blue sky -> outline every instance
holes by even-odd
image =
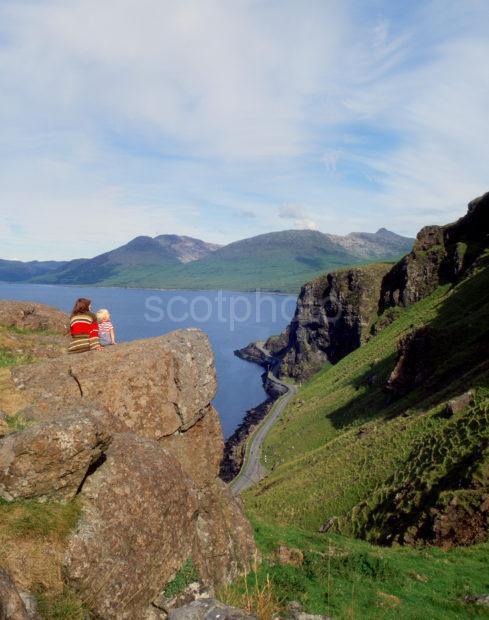
[[[121,244],[140,234],[178,233],[222,243],[270,231],[291,228],[316,228],[325,232],[374,231],[383,226],[402,234],[413,235],[425,224],[449,222],[465,213],[467,201],[489,189],[489,3],[484,0],[368,0],[173,0],[0,0],[0,257],[25,260],[92,256]]]

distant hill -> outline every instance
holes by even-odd
[[[67,265],[68,261],[35,261],[25,262],[14,260],[4,260],[0,259],[0,281],[16,282],[25,281],[37,276],[44,275],[56,270],[60,269]]]
[[[91,259],[71,261],[55,271],[37,277],[34,281],[63,284],[93,284],[98,285],[109,283],[122,277],[124,285],[136,286],[141,276],[144,280],[144,274],[160,273],[162,275],[169,269],[203,258],[221,246],[185,236],[171,235],[160,235],[154,238],[147,236],[138,236],[123,246],[97,256]]]
[[[26,281],[63,284],[126,286],[185,289],[207,289],[262,290],[288,292],[297,292],[303,282],[323,272],[356,264],[381,260],[396,260],[411,249],[414,240],[382,229],[374,233],[352,233],[344,237],[308,230],[288,230],[265,234],[234,242],[222,247],[189,237],[174,235],[161,235],[153,238],[145,236],[137,237],[125,245],[90,259],[71,261],[51,270],[25,277]]]

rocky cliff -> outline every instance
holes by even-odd
[[[305,379],[317,371],[326,362],[334,363],[359,346],[368,334],[369,327],[377,311],[377,303],[383,278],[389,269],[388,264],[375,264],[362,267],[357,267],[327,274],[307,283],[302,288],[298,299],[294,318],[283,334],[268,339],[264,344],[264,349],[278,360],[273,371],[279,376],[287,376],[299,379]],[[269,362],[258,347],[252,344],[237,352],[241,357],[265,365]]]
[[[293,320],[282,335],[270,338],[264,343],[253,343],[237,352],[240,357],[267,366],[273,365],[275,374],[302,380],[308,378],[328,362],[335,363],[360,346],[369,336],[370,332],[376,333],[395,318],[392,308],[409,305],[430,295],[439,284],[454,282],[468,271],[488,245],[489,235],[489,192],[469,203],[467,214],[456,222],[445,226],[427,226],[420,231],[411,252],[394,265],[375,264],[329,273],[305,284],[301,290]]]
[[[384,312],[387,308],[398,305],[407,306],[427,296],[440,284],[454,281],[467,271],[488,244],[489,228],[489,192],[471,201],[468,206],[467,214],[454,223],[443,226],[428,226],[421,229],[411,252],[398,262],[386,275],[383,282],[379,302],[379,313]]]
[[[60,357],[9,369],[9,379],[0,395],[0,407],[19,422],[17,432],[10,433],[0,440],[0,496],[5,501],[67,502],[76,499],[82,512],[77,525],[65,542],[60,568],[66,585],[77,593],[97,618],[161,617],[152,603],[187,561],[192,561],[201,581],[212,588],[225,584],[247,569],[256,551],[251,530],[238,499],[234,499],[217,476],[223,452],[223,438],[218,416],[211,404],[216,388],[213,354],[206,336],[198,330],[186,330],[151,339],[128,343],[99,352]],[[16,577],[22,559],[10,554],[4,567]],[[31,582],[24,569],[23,584]]]

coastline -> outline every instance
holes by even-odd
[[[270,378],[270,369],[273,365],[273,358],[265,354],[261,347],[262,343],[258,341],[234,351],[234,355],[247,362],[258,365],[265,369],[261,376],[263,387],[268,396],[266,400],[246,412],[245,416],[234,432],[225,442],[223,458],[221,462],[219,477],[228,484],[238,476],[244,463],[248,440],[262,421],[268,414],[276,401],[285,393],[279,389]]]

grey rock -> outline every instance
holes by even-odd
[[[447,416],[451,416],[456,414],[460,412],[467,407],[473,404],[473,392],[469,390],[459,396],[449,400],[446,406],[446,412]]]
[[[0,620],[32,620],[32,616],[30,616],[22,599],[13,581],[7,572],[0,568]]]
[[[171,610],[188,604],[195,600],[203,599],[207,599],[211,597],[212,588],[207,587],[203,584],[199,582],[192,582],[182,592],[170,598],[165,596],[164,591],[152,602],[152,606],[168,614]]]
[[[485,595],[473,595],[465,596],[464,598],[464,602],[471,604],[481,605],[484,606],[489,607],[489,594]]]
[[[256,616],[249,615],[243,610],[223,604],[215,599],[204,599],[197,600],[187,605],[174,610],[168,616],[169,620],[258,620]]]

